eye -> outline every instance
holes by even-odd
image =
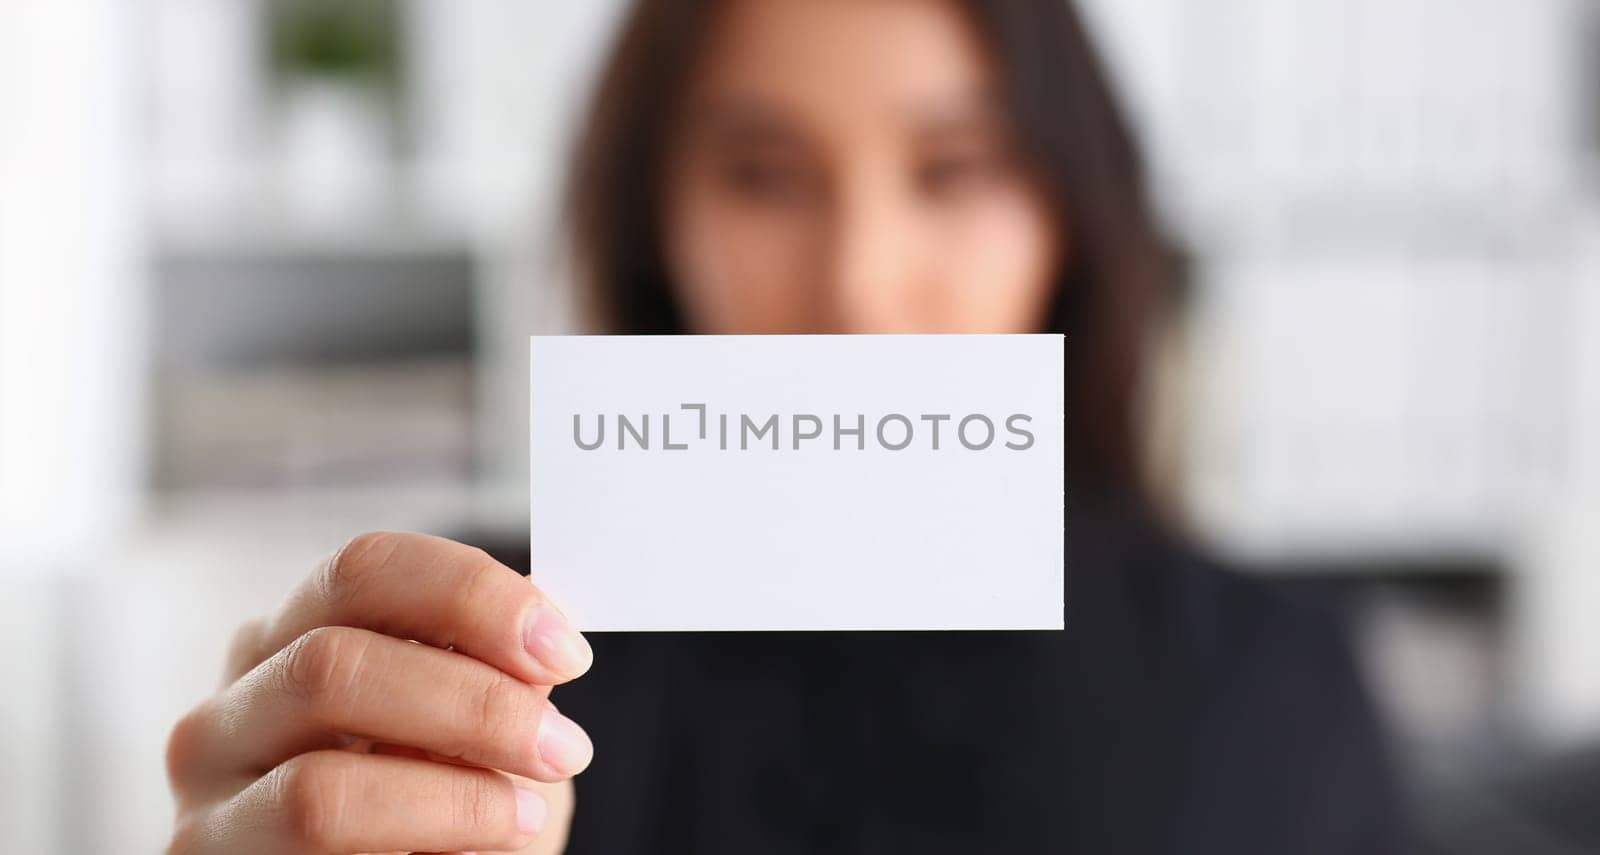
[[[802,166],[786,158],[745,156],[732,158],[724,163],[720,171],[723,185],[737,196],[754,202],[783,203],[802,201],[807,197],[813,185],[809,171]]]
[[[1005,166],[1004,159],[989,151],[966,151],[934,154],[928,157],[917,167],[915,180],[919,189],[930,197],[939,198],[955,197],[982,187],[1003,173]]]

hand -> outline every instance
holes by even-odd
[[[584,674],[593,659],[588,644],[530,582],[474,547],[416,534],[376,533],[354,538],[300,585],[273,616],[240,627],[228,656],[225,686],[178,721],[168,742],[168,774],[179,807],[171,853],[321,853],[494,851],[561,852],[573,803],[570,778],[589,765],[593,749],[586,733],[549,704],[550,688]]]

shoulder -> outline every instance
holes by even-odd
[[[1333,613],[1293,598],[1277,580],[1245,574],[1218,561],[1188,540],[1135,508],[1104,505],[1069,507],[1067,522],[1067,621],[1121,621],[1150,650],[1167,650],[1204,674],[1206,665],[1236,673],[1240,667],[1267,668],[1293,663],[1296,671],[1334,665],[1346,667],[1349,653],[1344,633]]]

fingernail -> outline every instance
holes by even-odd
[[[518,829],[525,833],[537,833],[543,828],[547,815],[547,805],[543,798],[531,789],[516,785],[515,790]]]
[[[585,731],[576,723],[563,715],[552,705],[547,705],[539,726],[537,745],[540,760],[557,774],[567,776],[574,775],[586,768],[593,756],[593,745]]]
[[[531,611],[526,623],[524,641],[527,651],[548,668],[565,677],[575,677],[587,671],[593,659],[592,649],[582,635],[573,629],[560,612],[546,605],[538,605]]]

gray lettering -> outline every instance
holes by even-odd
[[[706,412],[707,408],[705,404],[701,403],[697,404],[681,404],[679,409],[688,410],[697,410],[699,415],[699,438],[702,440],[706,439],[707,433],[707,423]]]
[[[1034,437],[1031,431],[1016,426],[1015,422],[1031,422],[1031,416],[1019,413],[1009,416],[1006,421],[1007,430],[1020,437],[1025,437],[1025,441],[1015,443],[1010,441],[1004,443],[1008,449],[1019,450],[1026,450],[1032,447],[1034,443]]]
[[[747,450],[751,431],[754,430],[754,436],[758,441],[771,432],[772,449],[777,450],[779,446],[778,416],[775,412],[758,430],[754,421],[746,414],[741,414],[741,427],[740,432],[741,450]]]
[[[841,450],[841,437],[846,436],[854,436],[857,441],[858,450],[864,450],[864,414],[856,414],[856,428],[842,428],[841,418],[836,413],[833,417],[833,450]]]
[[[995,430],[993,422],[987,417],[981,414],[971,414],[961,420],[958,426],[958,437],[963,446],[971,450],[982,450],[987,448],[993,441],[995,437]],[[979,421],[984,425],[987,433],[982,443],[976,444],[969,442],[967,438],[967,426],[974,421]]]
[[[649,446],[648,442],[649,434],[649,418],[647,414],[641,416],[642,424],[642,432],[636,430],[625,415],[619,414],[617,418],[618,426],[618,450],[624,450],[627,435],[632,435],[641,450],[647,450]]]
[[[585,450],[597,450],[604,441],[604,415],[597,416],[597,436],[592,444],[586,443],[582,440],[580,432],[580,414],[573,413],[573,436],[578,448]]]
[[[911,421],[903,414],[891,413],[881,418],[878,422],[876,432],[879,443],[886,449],[894,451],[903,450],[912,442],[913,428]],[[892,421],[898,421],[904,425],[904,439],[898,444],[891,444],[886,438],[884,429],[886,424]]]
[[[663,430],[663,450],[684,450],[688,447],[686,443],[673,443],[670,438],[670,414],[663,414],[662,424]]]
[[[939,424],[943,421],[947,421],[952,417],[948,414],[922,414],[920,418],[931,423],[932,427],[931,442],[931,446],[932,450],[939,450]]]
[[[793,417],[792,442],[794,450],[799,450],[802,439],[816,439],[822,434],[822,421],[818,416],[811,414],[795,414]],[[802,432],[801,425],[803,420],[809,421],[815,428],[807,432]]]

